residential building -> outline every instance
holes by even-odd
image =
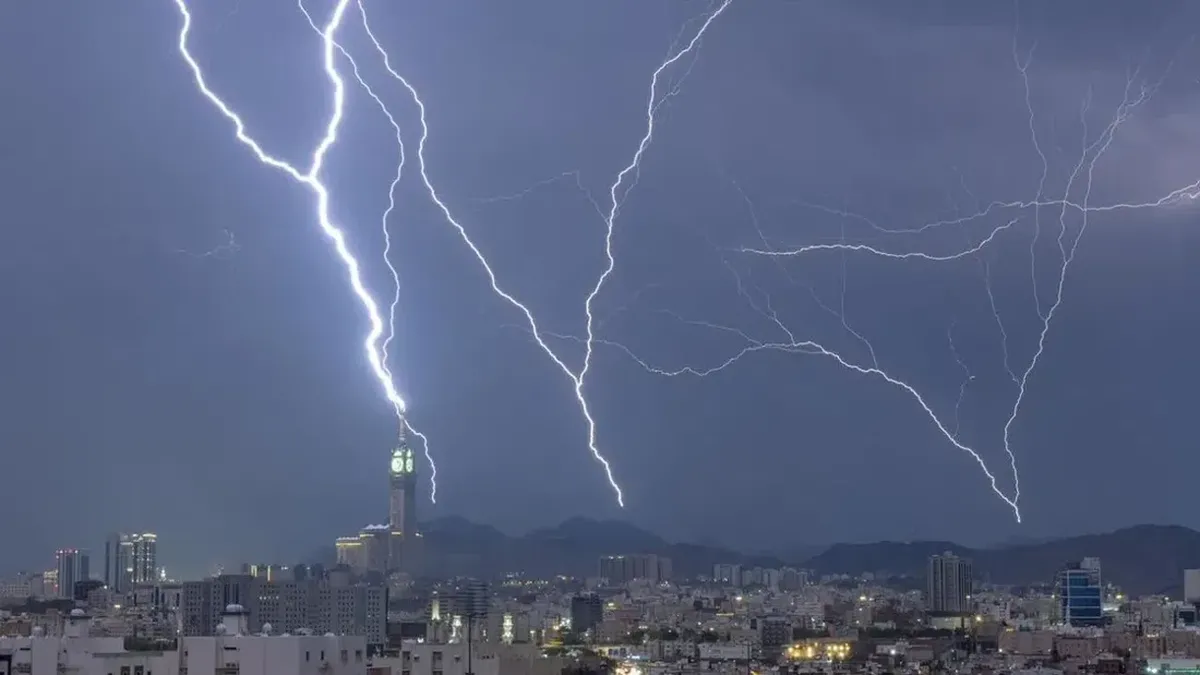
[[[929,560],[927,578],[927,610],[932,613],[953,614],[966,614],[972,611],[971,599],[973,579],[973,567],[971,561],[957,556],[950,552],[944,554],[931,556]]]

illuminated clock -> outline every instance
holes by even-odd
[[[397,453],[392,456],[390,467],[392,474],[398,474],[403,472],[405,468],[405,463],[404,458],[401,454]]]
[[[414,473],[414,466],[413,457],[411,453],[409,453],[406,459],[406,469],[405,469],[407,473]]]

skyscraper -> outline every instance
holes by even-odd
[[[113,592],[127,592],[136,584],[155,583],[158,579],[157,550],[157,535],[152,533],[133,534],[113,533],[105,541],[104,582]]]
[[[158,579],[157,554],[157,535],[152,533],[130,535],[131,548],[130,573],[132,583],[137,584],[155,583]]]
[[[108,588],[115,592],[123,591],[120,572],[124,567],[119,560],[119,555],[123,534],[113,533],[106,538],[104,547],[103,580]]]
[[[389,469],[389,518],[388,527],[390,534],[388,569],[402,569],[411,566],[413,549],[416,545],[416,478],[414,454],[407,442],[406,426],[401,423],[397,446],[391,453]]]
[[[365,526],[357,535],[337,538],[338,564],[345,564],[357,572],[388,572],[393,571],[416,572],[420,566],[420,552],[421,536],[417,529],[415,456],[407,441],[407,428],[402,419],[397,444],[391,453],[389,463],[388,518],[386,524]]]
[[[78,549],[61,549],[56,552],[56,560],[58,588],[58,598],[74,598],[75,584],[89,579],[89,557],[86,551]]]
[[[931,556],[929,560],[927,583],[927,603],[929,611],[936,613],[962,614],[971,612],[970,596],[972,592],[973,572],[971,561],[957,556],[950,552],[944,554]]]

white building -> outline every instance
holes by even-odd
[[[726,586],[739,587],[743,585],[741,564],[714,564],[713,578],[716,583]]]
[[[0,598],[18,600],[24,600],[33,596],[33,586],[30,579],[26,577],[20,577],[10,580],[0,580]]]
[[[1200,601],[1200,569],[1186,569],[1184,572],[1184,602],[1195,602]]]
[[[373,670],[384,669],[395,675],[432,675],[437,672],[446,675],[465,675],[469,672],[475,675],[559,675],[568,662],[564,657],[545,657],[537,646],[529,644],[508,645],[489,643],[473,645],[468,660],[468,644],[430,644],[405,642],[398,656],[375,657],[370,664]]]
[[[125,650],[123,638],[92,637],[87,633],[91,620],[80,610],[73,610],[62,637],[33,636],[21,638],[0,638],[0,662],[10,658],[13,671],[35,675],[181,675],[215,675],[219,672],[236,672],[240,675],[366,675],[366,637],[295,635],[246,634],[247,617],[241,606],[231,605],[224,614],[221,635],[209,637],[183,637],[175,650],[157,651]]]

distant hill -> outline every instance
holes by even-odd
[[[510,537],[490,527],[478,525],[457,517],[434,520],[424,526],[427,567],[443,575],[468,575],[489,577],[516,572],[539,576],[562,574],[584,577],[597,575],[599,558],[607,555],[652,553],[671,557],[675,576],[693,576],[711,573],[714,564],[727,562],[776,567],[786,564],[783,560],[769,556],[748,555],[722,547],[668,542],[657,535],[620,521],[573,518],[553,527],[535,530],[518,537]]]
[[[795,546],[782,555],[750,555],[724,546],[669,542],[650,532],[621,521],[572,518],[556,526],[535,530],[521,536],[510,536],[490,526],[473,523],[461,517],[447,517],[423,524],[427,570],[440,576],[472,576],[492,578],[515,571],[541,577],[559,574],[586,577],[598,574],[598,559],[605,555],[653,553],[670,557],[677,578],[711,574],[713,564],[726,563],[768,567],[795,566],[810,569],[819,574],[874,574],[924,582],[929,556],[949,551],[972,560],[979,578],[996,583],[1019,585],[1050,584],[1063,565],[1092,555],[1101,559],[1104,578],[1135,594],[1158,593],[1180,595],[1183,569],[1200,567],[1200,532],[1179,526],[1140,525],[1107,533],[976,548],[966,547],[947,541],[881,542],[865,544],[835,544],[812,556],[812,547]]]
[[[972,559],[977,575],[995,583],[1026,585],[1052,582],[1056,573],[1067,563],[1091,556],[1100,557],[1104,578],[1132,593],[1180,593],[1183,569],[1200,567],[1200,532],[1179,526],[1140,525],[1105,534],[1086,535],[1033,543],[993,548],[973,549],[948,542],[884,542],[869,544],[837,544],[803,564],[820,574],[860,574],[868,572],[898,576],[925,577],[928,556],[947,551]]]

